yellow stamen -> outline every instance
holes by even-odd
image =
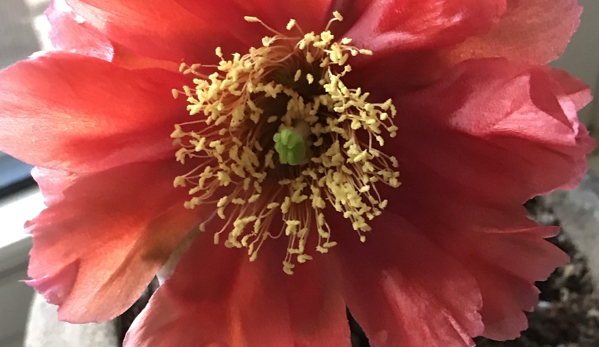
[[[175,157],[181,163],[191,162],[197,164],[192,171],[175,179],[174,187],[189,187],[190,197],[185,206],[190,209],[202,204],[213,204],[216,208],[215,215],[225,220],[225,226],[214,234],[214,242],[219,244],[223,233],[226,247],[247,248],[251,261],[255,260],[264,241],[284,236],[288,239],[287,255],[283,262],[283,270],[291,275],[295,264],[312,259],[306,248],[308,237],[317,237],[316,251],[324,253],[336,245],[323,211],[329,205],[348,219],[362,242],[370,230],[369,221],[381,214],[387,203],[378,193],[377,184],[399,187],[398,161],[377,147],[384,147],[384,134],[394,138],[398,130],[392,121],[397,112],[391,100],[381,103],[371,103],[367,92],[347,87],[343,81],[352,68],[348,63],[351,57],[372,52],[351,46],[351,38],[336,39],[329,29],[333,21],[342,21],[343,17],[337,11],[322,33],[303,33],[295,21],[291,20],[285,28],[299,36],[287,36],[271,28],[255,17],[244,17],[249,23],[260,23],[274,34],[263,39],[261,48],[251,48],[245,56],[235,52],[228,61],[220,46],[214,52],[220,59],[219,65],[181,64],[181,73],[194,76],[194,86],[172,91],[175,98],[185,94],[188,104],[187,109],[194,120],[176,125],[171,137],[180,148]],[[281,140],[292,129],[302,141],[302,155],[294,142],[276,150],[273,138]],[[283,220],[283,229],[275,233],[270,227],[274,217],[280,213]],[[296,166],[284,165],[283,154]],[[199,227],[204,231],[206,222]]]

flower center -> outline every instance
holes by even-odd
[[[225,226],[214,234],[214,242],[219,243],[222,234],[226,234],[225,247],[247,248],[251,261],[255,260],[264,241],[285,236],[288,240],[287,255],[283,262],[283,270],[291,275],[296,262],[301,263],[313,258],[305,252],[309,240],[313,240],[313,248],[324,254],[335,245],[323,210],[329,206],[349,220],[363,242],[371,229],[367,222],[381,214],[388,202],[380,197],[376,185],[383,184],[393,187],[400,186],[397,160],[380,150],[384,145],[384,131],[393,138],[398,130],[391,120],[397,112],[390,99],[383,103],[369,103],[369,93],[346,87],[342,80],[352,69],[347,63],[349,57],[372,52],[351,46],[349,38],[335,39],[329,28],[333,22],[343,20],[336,11],[334,17],[320,34],[304,33],[293,19],[287,24],[288,35],[276,31],[254,17],[245,17],[246,21],[260,23],[274,34],[263,39],[261,48],[251,48],[245,56],[235,52],[228,61],[218,47],[215,54],[222,60],[215,66],[181,64],[181,72],[195,76],[193,87],[184,86],[182,90],[173,90],[174,97],[184,94],[189,102],[187,109],[194,120],[176,125],[171,136],[180,147],[175,156],[180,163],[193,162],[194,170],[175,179],[174,186],[191,187],[186,207],[190,209],[202,204],[214,204],[217,210],[199,228],[205,230],[206,223],[216,216],[225,220]],[[282,225],[276,231],[274,225]]]

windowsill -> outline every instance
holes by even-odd
[[[24,223],[33,218],[44,208],[43,197],[37,187],[32,187],[19,192],[0,200],[0,273],[26,262],[29,250],[31,247],[31,237],[24,232]]]

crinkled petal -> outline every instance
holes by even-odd
[[[397,136],[387,147],[400,158],[402,186],[389,195],[389,210],[403,217],[421,230],[439,247],[460,261],[476,279],[483,297],[482,313],[486,335],[495,339],[515,338],[527,325],[523,310],[529,310],[536,304],[538,291],[534,286],[535,281],[544,279],[558,266],[568,260],[564,253],[543,239],[556,233],[554,228],[538,227],[527,218],[521,204],[531,197],[559,188],[569,188],[580,179],[586,168],[585,154],[592,150],[593,144],[586,131],[576,118],[576,110],[583,106],[587,93],[579,81],[556,72],[550,69],[509,63],[501,58],[464,62],[434,86],[396,99],[403,121]]]
[[[406,167],[430,168],[430,184],[436,188],[455,193],[470,196],[472,200],[497,204],[509,202],[520,204],[533,197],[560,188],[566,188],[574,186],[586,171],[586,156],[593,148],[595,144],[577,118],[577,109],[582,103],[576,104],[562,85],[547,68],[513,64],[501,59],[483,59],[469,61],[457,66],[452,73],[431,87],[396,99],[396,103],[401,111],[400,126],[401,134],[390,148],[407,161]]]
[[[174,100],[170,92],[171,88],[179,88],[187,82],[182,75],[158,69],[132,71],[118,67],[103,60],[74,54],[56,52],[15,64],[0,73],[0,150],[34,165],[75,172],[100,171],[131,162],[160,159],[175,156],[170,135],[174,129],[174,124],[186,120],[185,100]]]
[[[545,280],[556,267],[563,265],[569,260],[568,256],[555,246],[543,239],[547,234],[548,230],[553,230],[552,234],[558,232],[557,228],[539,227],[516,233],[501,233],[485,234],[479,233],[465,236],[469,239],[470,252],[463,252],[461,256],[463,260],[477,279],[483,295],[483,308],[481,312],[485,326],[484,336],[497,340],[513,339],[519,336],[521,331],[525,330],[528,326],[527,318],[522,311],[532,311],[538,302],[538,290],[534,285],[534,281]]]
[[[478,287],[474,279],[462,265],[427,239],[423,230],[418,230],[395,214],[386,212],[371,222],[372,232],[363,245],[354,235],[347,235],[333,251],[338,259],[344,280],[344,292],[350,311],[364,330],[372,345],[382,347],[422,346],[441,347],[474,346],[472,338],[482,333],[483,327],[479,313],[482,302]]]
[[[163,162],[132,164],[77,179],[63,192],[64,196],[51,199],[48,208],[25,226],[33,236],[33,246],[29,268],[30,284],[41,292],[50,302],[60,305],[59,314],[60,319],[77,323],[109,320],[121,313],[135,301],[181,240],[199,220],[199,211],[185,209],[182,205],[187,193],[172,188],[172,180],[181,168],[177,162]],[[64,178],[59,175],[53,178],[59,182]]]
[[[47,301],[47,302],[55,305],[59,305],[63,303],[65,299],[69,294],[77,278],[80,263],[77,261],[73,261],[73,262],[65,264],[57,272],[35,279],[26,281],[26,283],[32,287],[44,297]]]
[[[550,74],[552,78],[556,80],[559,84],[564,92],[574,104],[575,108],[579,110],[586,106],[593,98],[589,86],[581,80],[574,78],[567,72],[563,70],[558,70],[548,67],[544,69]]]
[[[353,24],[344,35],[353,39],[353,43],[362,48],[372,49],[376,54],[419,49],[436,49],[456,44],[473,35],[484,32],[494,24],[505,10],[507,0],[448,0],[444,1],[430,0],[372,0],[363,9],[357,8],[363,12],[358,16],[352,15],[352,6],[349,1],[347,6],[350,18],[357,17]]]
[[[97,29],[85,21],[74,12],[71,7],[66,4],[65,0],[53,0],[45,13],[50,23],[51,27],[49,37],[53,45],[57,49],[95,57],[109,61],[111,61],[114,55],[114,47],[108,38]]]
[[[267,346],[296,347],[320,346],[345,347],[349,345],[349,332],[343,299],[337,293],[337,277],[325,263],[317,260],[299,267],[293,276],[286,275],[281,268],[286,243],[271,241],[264,244],[256,261],[250,263],[246,252],[214,245],[210,234],[200,234],[178,265],[173,275],[157,291],[146,308],[133,324],[125,340],[125,346],[180,347],[236,346],[259,347]]]
[[[333,16],[330,8],[332,0],[291,0],[281,1],[259,0],[250,1],[240,0],[225,0],[221,1],[203,0],[175,0],[182,6],[202,20],[208,21],[210,26],[226,28],[229,32],[247,45],[255,46],[259,44],[264,36],[274,36],[272,32],[267,30],[260,24],[247,22],[243,17],[248,16],[257,17],[269,26],[283,33],[287,31],[285,27],[290,19],[295,19],[304,32],[317,31],[322,31],[326,24]],[[223,17],[223,13],[228,14]]]
[[[564,264],[569,259],[561,250],[543,239],[555,235],[557,228],[549,227],[540,227],[526,217],[525,209],[518,205],[513,206],[507,205],[491,206],[487,203],[472,200],[463,194],[450,193],[433,187],[428,187],[427,181],[421,175],[432,169],[418,167],[412,170],[402,170],[403,184],[390,202],[391,212],[402,216],[418,227],[434,243],[463,264],[476,279],[483,298],[483,306],[481,313],[485,327],[483,335],[498,340],[512,339],[517,337],[521,331],[527,328],[527,319],[522,311],[530,311],[538,302],[538,290],[534,285],[535,281],[544,280],[556,267]],[[456,184],[440,178],[446,184]],[[433,214],[422,211],[435,211]]]
[[[64,193],[66,189],[76,182],[77,174],[68,171],[34,167],[31,173],[44,197],[46,206],[50,205],[62,200],[64,197]]]
[[[51,29],[49,33],[49,37],[53,45],[56,49],[95,57],[109,61],[117,65],[129,68],[137,69],[152,68],[161,68],[173,71],[178,71],[179,64],[174,62],[150,58],[146,56],[140,55],[131,49],[112,41],[98,29],[78,15],[74,11],[64,0],[53,0],[46,12],[46,15],[51,25]]]
[[[76,13],[111,39],[133,50],[141,55],[157,59],[167,60],[178,63],[184,61],[190,64],[195,63],[213,63],[218,62],[218,58],[214,55],[215,48],[222,45],[225,52],[238,50],[239,42],[229,34],[228,28],[212,23],[223,18],[222,13],[212,19],[204,16],[198,18],[184,9],[173,0],[133,0],[121,1],[99,0],[66,0]]]
[[[502,56],[512,60],[523,61],[535,64],[545,64],[554,60],[562,54],[579,24],[582,7],[574,0],[509,0],[506,12],[499,22],[483,35],[472,37],[456,47],[451,49],[450,56],[452,61],[457,62],[472,58],[493,57]]]

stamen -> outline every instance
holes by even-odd
[[[296,36],[287,36],[273,29],[256,17],[244,17],[247,22],[261,24],[273,34],[263,39],[261,48],[252,48],[244,55],[235,52],[229,61],[220,46],[214,50],[220,61],[217,65],[181,64],[180,71],[193,77],[194,86],[183,86],[181,90],[173,90],[173,97],[186,96],[192,121],[177,124],[171,136],[179,148],[176,153],[177,162],[196,166],[186,174],[177,176],[172,185],[187,188],[190,196],[184,207],[191,209],[208,203],[215,210],[199,228],[206,231],[206,224],[213,218],[225,219],[224,226],[213,235],[215,243],[223,242],[226,247],[246,248],[251,262],[255,260],[262,244],[268,239],[288,238],[287,254],[283,262],[283,270],[290,275],[295,265],[312,259],[306,246],[308,238],[316,238],[314,249],[324,254],[337,244],[333,239],[333,231],[327,222],[324,211],[329,205],[349,221],[363,243],[371,229],[369,221],[380,215],[387,204],[376,189],[381,183],[395,188],[400,185],[397,159],[384,153],[385,137],[395,138],[398,128],[392,123],[397,111],[390,99],[383,103],[371,103],[367,92],[347,87],[342,80],[352,70],[348,60],[359,54],[370,55],[371,51],[350,46],[351,38],[336,38],[328,28],[344,18],[336,12],[321,33],[303,33],[298,24],[292,19],[285,28]],[[281,230],[271,230],[272,219],[280,215],[283,221]]]
[[[283,129],[282,131],[274,135],[273,139],[275,142],[275,149],[279,155],[280,161],[282,164],[297,165],[301,163],[305,157],[306,151],[305,143],[303,137],[299,134],[290,129]]]

